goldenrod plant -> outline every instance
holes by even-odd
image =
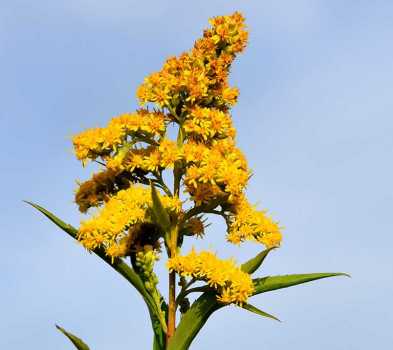
[[[243,16],[237,12],[227,16],[220,16],[210,19],[210,26],[196,42],[191,50],[176,57],[168,58],[160,71],[147,76],[136,92],[141,109],[114,117],[105,127],[89,129],[73,137],[74,153],[84,166],[93,161],[100,169],[91,179],[79,184],[74,200],[82,213],[91,214],[76,229],[37,204],[30,203],[89,251],[95,253],[128,281],[138,292],[146,303],[153,331],[153,350],[184,350],[189,348],[193,340],[213,312],[232,304],[265,317],[276,318],[251,304],[250,298],[259,294],[323,278],[341,275],[344,273],[320,273],[257,277],[252,277],[272,249],[279,247],[282,239],[281,226],[263,210],[258,210],[247,198],[245,191],[251,173],[244,155],[236,146],[231,110],[238,97],[238,89],[229,85],[228,78],[232,62],[246,47],[248,36]],[[222,260],[214,251],[182,251],[183,242],[205,237],[206,220],[213,215],[220,217],[226,222],[228,243],[240,245],[246,240],[264,245],[264,250],[250,260],[239,265],[232,259]],[[164,297],[158,288],[159,277],[153,269],[162,260],[168,269],[168,298]],[[78,349],[89,349],[82,340],[57,325]]]

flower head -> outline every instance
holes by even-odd
[[[263,211],[256,210],[246,199],[245,192],[251,173],[244,155],[236,145],[236,133],[232,120],[231,108],[237,101],[239,93],[237,88],[229,85],[230,68],[237,55],[245,49],[248,36],[243,16],[237,12],[231,15],[214,17],[209,21],[210,25],[189,51],[167,59],[160,70],[147,76],[137,90],[137,96],[141,105],[148,105],[132,113],[125,113],[112,118],[105,127],[89,129],[75,136],[73,142],[76,157],[84,163],[95,161],[104,167],[89,179],[79,185],[75,198],[81,212],[85,213],[91,207],[97,208],[90,218],[82,221],[79,229],[78,238],[87,249],[103,248],[110,257],[123,257],[152,246],[157,251],[160,247],[159,239],[164,242],[168,251],[172,250],[169,268],[182,275],[202,279],[218,291],[219,300],[226,303],[243,303],[253,290],[248,274],[243,273],[229,260],[219,260],[213,253],[205,252],[198,254],[193,251],[187,256],[174,256],[173,243],[169,238],[171,232],[178,232],[177,242],[180,246],[184,236],[204,237],[206,215],[217,214],[223,217],[227,225],[227,241],[238,244],[246,240],[253,240],[270,247],[279,245],[281,240],[280,226]],[[159,190],[160,205],[152,202],[151,184]],[[157,206],[167,213],[156,215]],[[177,139],[171,138],[174,128],[177,132]],[[188,208],[182,209],[185,202]],[[168,182],[169,174],[173,178]]]
[[[176,256],[168,260],[167,266],[170,271],[175,271],[184,277],[190,277],[207,282],[208,285],[217,291],[217,299],[224,303],[232,303],[241,304],[246,302],[249,296],[251,296],[254,290],[253,282],[249,274],[246,273],[236,266],[234,260],[220,260],[214,253],[207,251],[203,251],[198,253],[193,249],[188,255],[182,256]]]

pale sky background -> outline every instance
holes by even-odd
[[[95,256],[90,255],[50,222],[21,201],[26,198],[43,205],[71,224],[78,225],[80,218],[73,200],[76,179],[88,179],[92,168],[83,169],[73,156],[70,136],[89,127],[104,125],[111,116],[136,109],[135,89],[146,75],[160,68],[165,58],[189,49],[207,24],[208,17],[240,10],[246,16],[250,32],[250,45],[233,66],[232,83],[241,89],[239,103],[232,113],[238,132],[238,144],[246,154],[254,173],[248,192],[253,202],[257,201],[285,226],[283,246],[270,256],[259,275],[333,271],[347,271],[353,277],[329,279],[255,297],[252,303],[284,320],[279,323],[250,314],[238,308],[226,308],[213,315],[192,346],[192,350],[220,348],[232,349],[309,350],[389,349],[393,341],[392,322],[393,264],[392,260],[393,142],[393,1],[387,1],[172,1],[96,1],[90,0],[42,1],[0,0],[0,61],[1,181],[4,187],[0,204],[2,253],[0,268],[0,348],[10,350],[35,349],[73,349],[72,345],[53,327],[56,322],[84,339],[93,350],[122,349],[151,349],[152,334],[144,304],[133,289]],[[241,262],[256,253],[259,247],[251,243],[236,249],[225,243],[222,222],[211,227],[204,246],[212,246],[222,257],[237,256]]]

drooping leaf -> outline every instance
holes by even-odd
[[[278,289],[286,288],[292,286],[309,282],[316,280],[330,277],[341,276],[345,276],[349,277],[349,275],[344,273],[311,273],[307,274],[297,274],[277,276],[269,276],[262,278],[258,278],[253,280],[255,288],[254,295]]]
[[[121,259],[117,258],[113,259],[107,256],[102,248],[98,248],[92,251],[119,273],[129,282],[133,285],[143,298],[149,310],[154,332],[157,337],[162,338],[163,334],[160,333],[166,332],[166,323],[158,309],[158,307],[146,289],[143,282],[137,273]],[[60,228],[71,236],[72,238],[77,239],[78,230],[72,226],[66,223],[44,208],[34,203],[28,201],[24,201],[32,206],[43,214]],[[161,326],[161,332],[156,325],[158,321]]]
[[[164,232],[168,232],[170,228],[171,224],[169,216],[167,211],[164,207],[159,197],[156,189],[154,185],[151,183],[151,187],[152,205],[153,203],[152,210],[154,218],[154,219],[157,225],[158,225],[162,228]]]
[[[264,261],[267,256],[275,247],[273,247],[262,251],[253,258],[249,260],[241,265],[241,270],[246,273],[251,274],[257,270],[261,265]]]
[[[82,340],[71,333],[67,331],[58,325],[55,325],[57,329],[65,335],[73,344],[78,350],[90,350],[90,349],[87,344],[85,344]]]
[[[244,303],[241,307],[249,311],[264,317],[270,318],[275,320],[281,322],[278,318],[268,313],[263,311],[256,307],[250,304],[246,303]]]

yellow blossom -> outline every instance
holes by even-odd
[[[231,15],[214,17],[210,21],[210,25],[189,51],[167,59],[160,70],[147,76],[136,91],[140,104],[153,103],[155,109],[142,108],[133,113],[125,113],[112,118],[105,127],[86,130],[73,138],[76,157],[84,162],[94,159],[107,168],[80,185],[75,199],[83,213],[89,208],[103,206],[89,219],[82,221],[77,237],[89,251],[101,246],[111,258],[127,256],[131,252],[137,252],[138,259],[145,261],[153,253],[143,254],[145,247],[160,250],[160,238],[164,239],[168,247],[167,238],[152,218],[152,204],[150,182],[157,185],[173,196],[159,195],[160,200],[168,215],[171,225],[178,225],[179,241],[185,236],[203,237],[204,231],[203,214],[221,214],[226,220],[228,241],[237,244],[249,239],[262,243],[268,247],[278,246],[281,241],[280,227],[263,211],[259,211],[249,204],[244,193],[251,173],[244,155],[236,145],[235,138],[236,132],[232,122],[231,108],[237,102],[239,90],[229,84],[230,68],[236,56],[244,50],[248,37],[243,16],[237,12]],[[213,253],[192,251],[189,255],[172,257],[168,262],[168,267],[182,276],[200,279],[216,290],[218,300],[224,303],[244,303],[252,293],[253,286],[249,275],[244,273],[230,260],[220,260]],[[193,208],[184,213],[182,207],[183,203],[179,197],[180,187],[185,191],[185,201],[191,200]],[[178,130],[177,140],[170,139],[173,124]],[[173,189],[164,182],[169,174],[173,175]],[[155,290],[155,282],[145,276],[145,282]]]
[[[150,153],[143,158],[142,169],[153,172],[157,172],[160,169],[161,165],[161,155],[158,148],[156,147],[152,147]]]
[[[231,106],[236,102],[237,92],[228,87],[227,79],[229,67],[233,60],[235,55],[243,50],[247,41],[247,32],[245,28],[244,19],[239,12],[229,16],[219,16],[210,20],[212,27],[204,32],[203,38],[197,40],[192,50],[177,57],[168,58],[161,71],[154,73],[147,77],[137,91],[137,96],[141,103],[152,102],[157,104],[160,108],[178,105],[180,102],[191,105],[208,103],[212,103],[221,108],[227,105]]]
[[[110,246],[106,248],[106,254],[111,257],[114,258],[127,256],[125,255],[129,254],[129,251],[130,247],[126,240],[123,240],[118,243],[114,243],[110,245]]]
[[[179,157],[180,152],[179,151],[177,145],[174,141],[168,139],[164,139],[160,141],[160,144],[158,149],[160,154],[160,165],[162,168],[173,167],[175,162]]]
[[[151,191],[148,187],[136,186],[132,186],[127,189],[120,191],[106,202],[104,207],[96,214],[91,218],[82,222],[78,234],[78,238],[87,249],[91,250],[102,245],[108,248],[119,243],[126,235],[126,230],[133,225],[140,223],[151,221],[150,214],[148,208],[151,207]],[[170,198],[166,196],[160,195],[163,204],[169,212],[174,212],[179,213],[181,210],[181,201],[177,198]],[[112,250],[117,248],[113,246]]]
[[[165,130],[165,117],[163,113],[157,112],[150,112],[146,110],[140,110],[132,114],[123,114],[112,119],[105,128],[99,128],[89,129],[73,137],[73,143],[76,156],[79,160],[85,161],[88,159],[95,159],[98,157],[107,157],[115,152],[126,140],[127,136],[131,135],[148,139],[162,134]]]
[[[115,138],[114,132],[109,132],[104,128],[92,128],[94,129],[89,129],[80,134],[73,137],[73,143],[76,157],[80,160],[84,161],[88,159],[95,159],[99,156],[108,154],[113,151],[114,148],[122,142],[123,135],[120,130],[119,134]]]
[[[279,225],[275,222],[262,211],[258,211],[250,205],[243,195],[232,207],[233,215],[230,216],[230,224],[228,228],[227,240],[233,243],[238,244],[246,240],[254,240],[264,244],[267,248],[279,246],[282,238]]]
[[[75,201],[78,205],[81,212],[86,212],[90,207],[94,207],[99,205],[108,200],[109,200],[110,196],[116,192],[119,187],[119,185],[125,188],[128,187],[129,183],[128,181],[123,183],[121,181],[121,173],[109,169],[97,173],[93,175],[91,179],[80,184],[78,189],[75,195]]]
[[[247,184],[250,174],[245,158],[239,150],[235,147],[232,139],[214,140],[210,146],[200,143],[190,142],[184,146],[184,158],[193,164],[187,168],[184,182],[186,186],[186,189],[195,200],[196,193],[205,194],[205,201],[209,201],[213,196],[208,196],[208,193],[212,194],[212,187],[206,186],[206,184],[217,185],[213,192],[216,194],[223,192],[227,194],[230,202],[241,195]]]
[[[213,252],[203,251],[198,253],[193,250],[187,255],[183,256],[176,256],[168,260],[167,266],[170,271],[175,271],[184,277],[192,277],[196,279],[206,281],[208,285],[216,290],[218,294],[217,299],[224,303],[232,303],[241,304],[247,302],[248,297],[252,295],[254,289],[252,280],[249,274],[243,272],[240,268],[236,266],[234,260],[221,260]]]
[[[185,143],[183,147],[183,156],[187,163],[195,163],[199,164],[204,158],[206,153],[210,151],[209,150],[208,146],[203,143],[195,142],[192,141]]]
[[[192,137],[197,138],[199,137],[205,141],[212,138],[217,137],[223,138],[233,134],[232,128],[232,123],[231,119],[229,115],[219,110],[212,108],[206,108],[195,107],[191,111],[189,116],[185,122],[183,126],[185,131]]]

